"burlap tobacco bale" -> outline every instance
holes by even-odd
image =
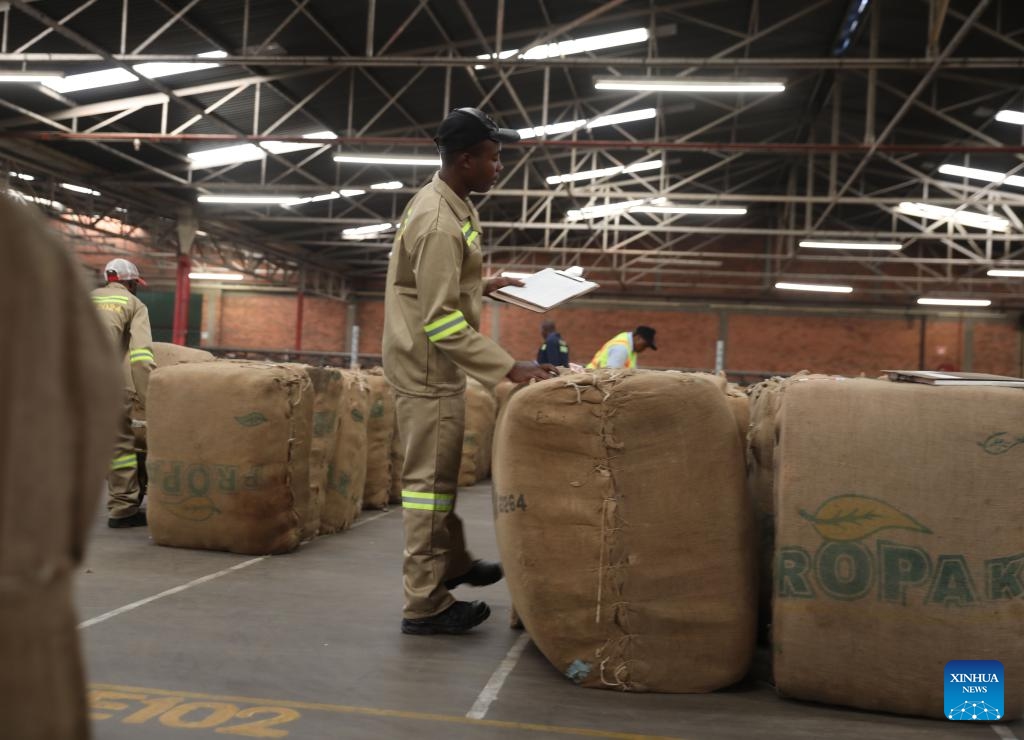
[[[354,370],[339,370],[342,382],[341,395],[338,408],[338,429],[334,456],[328,467],[327,483],[323,509],[321,515],[320,534],[327,534],[343,531],[351,526],[361,513],[367,466],[367,421],[370,411],[370,387],[364,374]]]
[[[251,554],[277,554],[294,550],[313,524],[309,472],[314,396],[309,376],[300,369],[284,365],[243,361],[219,361],[171,366],[154,371],[149,390],[149,499],[148,517],[150,533],[157,544]]]
[[[940,387],[855,379],[836,382],[817,380],[793,383],[786,389],[778,417],[779,443],[776,459],[776,571],[773,632],[775,681],[780,692],[790,697],[939,719],[954,707],[944,705],[945,665],[950,660],[999,660],[1005,669],[1003,718],[1021,717],[1024,695],[1024,393],[1017,389]],[[985,697],[966,693],[962,699],[976,701]]]
[[[753,654],[755,626],[755,584],[751,505],[744,491],[742,451],[723,392],[713,384],[683,373],[634,370],[604,370],[570,375],[524,387],[510,398],[497,430],[493,477],[496,500],[496,529],[508,586],[517,610],[537,646],[559,671],[582,686],[636,691],[705,692],[729,685],[745,676]]]
[[[728,404],[735,420],[738,434],[740,438],[742,447],[746,449],[751,414],[750,407],[750,398],[745,389],[735,384],[729,383],[725,391]]]
[[[155,342],[150,345],[154,355],[154,360],[157,368],[193,362],[210,362],[216,359],[214,355],[204,350],[169,343]],[[136,450],[140,452],[146,452],[146,412],[141,403],[141,399],[135,394],[128,356],[124,360],[124,373],[132,392],[132,406],[131,417],[134,423],[132,429],[135,436]]]
[[[73,572],[82,560],[88,530],[95,520],[104,477],[112,458],[117,420],[124,403],[123,380],[108,337],[82,284],[81,269],[36,213],[0,195],[0,249],[3,316],[0,327],[0,418],[4,426],[0,448],[0,736],[14,740],[85,740],[90,732],[71,583]]]
[[[367,423],[367,468],[362,503],[365,508],[378,509],[387,508],[390,497],[392,479],[391,466],[392,438],[395,432],[395,408],[393,391],[379,367],[363,373],[370,388],[370,408]]]
[[[493,394],[475,379],[467,378],[466,394],[465,426],[461,461],[458,482],[459,486],[470,486],[490,475],[492,443],[497,406],[497,402]]]
[[[339,408],[343,387],[343,377],[340,370],[327,367],[317,367],[301,364],[287,364],[304,371],[311,380],[314,396],[314,402],[309,467],[309,511],[300,513],[300,517],[305,523],[302,534],[303,540],[312,538],[318,533],[325,500],[329,465],[333,462],[337,451],[337,439],[339,424]]]

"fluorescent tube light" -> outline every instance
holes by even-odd
[[[1020,125],[1024,125],[1024,112],[1011,110],[1001,110],[996,114],[995,119],[1001,122],[1010,123]]]
[[[314,196],[297,198],[292,198],[290,201],[280,204],[285,206],[302,205],[300,204],[320,202],[337,199],[341,197],[350,197],[365,194],[366,190],[356,189],[343,189]]]
[[[299,142],[265,141],[259,145],[271,153],[277,154],[281,154],[312,149],[326,145],[322,143],[314,143],[306,144]],[[302,135],[302,139],[317,140],[332,140],[336,138],[336,134],[331,131],[319,131]]]
[[[836,249],[870,251],[898,251],[902,249],[902,245],[898,243],[867,243],[845,242],[813,241],[804,240],[799,242],[799,246],[803,248],[826,249]]]
[[[641,205],[630,209],[630,213],[671,214],[712,215],[745,215],[748,210],[744,207],[725,207],[681,206]]]
[[[400,181],[389,181],[373,184],[370,187],[371,190],[389,190],[400,189],[405,185]]]
[[[244,275],[239,273],[223,272],[189,272],[189,278],[193,280],[207,280],[230,281],[240,281],[244,279]]]
[[[29,195],[13,189],[7,189],[8,195],[18,200],[35,203],[58,210],[63,211],[65,208],[63,204],[57,201]]]
[[[945,164],[940,166],[938,171],[942,174],[971,179],[975,179],[1018,187],[1024,187],[1024,177],[1017,175],[1008,175],[995,171],[981,169],[948,164]]]
[[[205,231],[201,230],[197,230],[195,233],[196,236],[205,237],[209,236],[209,234]]]
[[[644,108],[635,110],[600,116],[590,119],[580,119],[550,124],[546,126],[530,127],[517,130],[521,139],[525,139],[567,133],[583,128],[591,129],[604,126],[614,125],[653,118],[656,114],[656,108]]]
[[[191,167],[195,169],[215,168],[228,165],[261,160],[266,157],[266,151],[253,143],[247,143],[191,152],[187,154]]]
[[[946,220],[960,225],[994,231],[1005,232],[1009,230],[1009,223],[1007,219],[969,211],[958,210],[917,202],[900,202],[895,210],[902,214],[936,220]]]
[[[295,203],[298,199],[294,196],[260,196],[238,195],[200,195],[197,199],[199,203],[214,204],[261,205],[290,205]]]
[[[360,240],[373,238],[393,229],[397,227],[397,224],[389,222],[349,228],[342,230],[342,235],[350,239]]]
[[[777,289],[801,291],[836,293],[843,293],[845,294],[852,293],[853,288],[849,286],[824,285],[783,282],[777,282],[774,287]]]
[[[519,58],[532,60],[559,57],[644,42],[649,38],[648,28],[635,28],[622,31],[580,38],[578,39],[539,45],[520,53],[520,49],[503,50],[493,54],[476,55],[478,59],[504,59],[519,55]],[[476,65],[475,69],[484,69],[486,65]]]
[[[58,73],[48,72],[34,72],[14,70],[0,70],[0,83],[41,83],[45,85],[56,83],[63,79],[63,75]]]
[[[334,161],[341,163],[364,164],[393,165],[422,166],[440,166],[441,162],[439,157],[424,157],[393,155],[370,155],[348,154],[334,155]]]
[[[615,166],[591,170],[581,171],[569,174],[546,177],[546,182],[551,185],[596,179],[624,173],[633,173],[660,169],[665,165],[662,159],[640,162],[624,166]]]
[[[921,305],[954,306],[977,307],[987,307],[991,305],[991,300],[983,299],[960,299],[938,298],[923,298],[918,298],[917,303]]]
[[[650,119],[656,116],[656,108],[645,108],[636,110],[617,113],[600,116],[590,120],[586,125],[587,130],[599,127]]]
[[[110,68],[82,74],[73,75],[42,82],[45,86],[59,93],[64,93],[95,89],[120,84],[137,81],[139,77],[123,68]],[[197,62],[173,63],[154,62],[133,65],[133,71],[146,78],[153,79],[202,70],[221,66],[216,62],[205,63]],[[227,52],[218,50],[197,54],[198,57],[215,59],[228,56]]]
[[[998,277],[1024,277],[1024,269],[1005,269],[995,268],[987,271],[987,276]]]
[[[90,188],[69,183],[62,183],[59,185],[64,189],[74,192],[94,196],[100,196],[101,192]]]
[[[638,199],[614,203],[604,204],[585,207],[580,209],[572,209],[566,212],[566,221],[577,221],[587,219],[603,218],[609,215],[626,212],[631,208],[645,203],[645,199]]]
[[[510,278],[515,279],[525,279],[531,277],[533,273],[529,273],[506,271],[500,273],[502,277]]]
[[[778,93],[786,90],[784,82],[775,80],[743,80],[655,77],[614,77],[594,79],[595,88],[601,90],[700,93]]]
[[[19,179],[25,181],[34,181],[35,177],[29,174],[22,173],[13,171],[9,171],[9,177]]]

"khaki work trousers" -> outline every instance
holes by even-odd
[[[405,456],[402,477],[403,518],[405,538],[403,577],[405,599],[403,617],[411,619],[430,617],[447,609],[455,600],[444,586],[444,581],[465,574],[472,565],[472,558],[466,548],[462,522],[455,512],[456,490],[461,460],[465,421],[465,396],[419,397],[395,393],[398,429]]]
[[[141,495],[135,437],[131,425],[131,403],[126,402],[122,412],[116,445],[107,480],[109,496],[107,505],[109,518],[118,519],[134,515],[139,511]]]

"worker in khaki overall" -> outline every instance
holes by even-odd
[[[115,528],[146,526],[146,515],[140,508],[142,496],[139,473],[139,466],[131,424],[132,392],[128,386],[133,386],[140,406],[144,409],[147,396],[149,377],[155,366],[148,309],[135,295],[139,284],[145,284],[136,265],[127,260],[119,258],[109,261],[105,268],[106,285],[91,292],[91,298],[120,358],[128,356],[131,378],[125,380],[124,408],[116,448],[108,475],[108,526]]]
[[[649,348],[656,351],[655,336],[656,330],[647,326],[639,326],[632,332],[624,332],[617,335],[603,345],[588,364],[586,369],[611,368],[638,368],[637,355]]]
[[[466,373],[490,388],[506,377],[517,383],[552,377],[555,368],[515,360],[496,343],[478,332],[482,296],[507,285],[523,284],[507,277],[482,281],[481,229],[478,215],[467,198],[470,192],[485,192],[494,185],[501,170],[500,143],[518,140],[517,132],[501,129],[477,108],[454,109],[441,124],[436,139],[443,167],[412,199],[401,218],[388,268],[382,355],[385,375],[396,392],[397,423],[405,457],[401,480],[405,537],[403,575],[405,599],[401,629],[405,634],[461,634],[484,621],[491,612],[483,601],[456,601],[449,591],[462,584],[485,586],[502,579],[501,565],[473,559],[466,548],[462,522],[455,513],[456,489],[463,444]]]

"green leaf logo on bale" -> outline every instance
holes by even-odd
[[[182,519],[195,522],[204,522],[220,512],[210,497],[203,495],[194,495],[178,500],[167,497],[162,499],[162,503],[166,508],[168,512]]]
[[[882,501],[865,496],[849,494],[835,497],[828,500],[813,514],[803,509],[799,509],[799,515],[812,523],[816,531],[825,539],[843,541],[860,540],[881,530],[891,528],[912,530],[930,534],[931,530],[897,509]]]
[[[375,419],[383,417],[385,405],[383,399],[377,398],[374,402],[370,411],[370,417]]]
[[[236,422],[240,425],[246,427],[255,427],[268,421],[267,417],[263,414],[257,411],[253,411],[245,415],[234,417]]]
[[[803,509],[797,511],[824,540],[813,553],[800,546],[779,546],[776,551],[775,598],[858,600],[873,594],[877,601],[897,605],[915,604],[945,608],[978,606],[985,602],[1024,599],[1024,552],[986,560],[973,568],[964,554],[944,552],[934,555],[923,547],[879,538],[872,548],[865,539],[884,530],[910,532],[916,535],[932,535],[933,531],[908,514],[880,500],[853,493],[828,498],[813,514]]]
[[[997,432],[990,435],[984,441],[976,443],[988,454],[993,456],[1005,454],[1015,447],[1024,443],[1024,435],[1013,436],[1005,432]]]

